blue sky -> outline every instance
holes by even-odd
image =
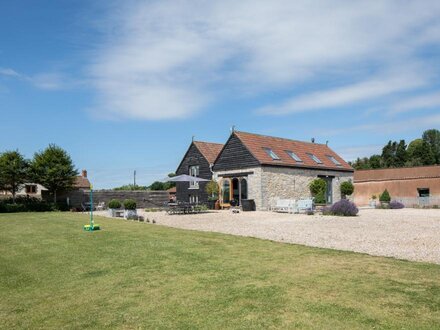
[[[221,1],[42,1],[1,1],[0,6],[0,128],[2,134],[0,150],[18,149],[29,158],[50,143],[55,143],[69,151],[78,169],[86,168],[96,188],[108,188],[131,182],[133,170],[137,170],[139,184],[148,184],[175,169],[194,135],[199,140],[225,142],[232,124],[240,130],[303,140],[329,141],[330,146],[348,160],[378,152],[387,140],[404,138],[409,141],[420,136],[424,129],[440,128],[440,1],[350,1]]]

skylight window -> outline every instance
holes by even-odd
[[[318,164],[322,164],[322,162],[316,155],[309,153],[308,152],[308,156],[314,161]]]
[[[269,148],[263,148],[268,155],[274,160],[280,160],[279,156],[271,149]]]
[[[298,157],[294,152],[287,150],[286,149],[286,153],[293,159],[297,162],[302,162],[301,158]]]
[[[342,165],[336,158],[330,155],[327,155],[327,156],[335,165],[340,166]]]

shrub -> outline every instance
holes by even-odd
[[[213,180],[212,180],[206,184],[205,190],[208,195],[208,199],[213,200],[217,200],[218,198],[218,194],[219,188],[217,182]]]
[[[384,202],[389,203],[391,201],[391,197],[388,191],[387,190],[386,188],[382,194],[380,194],[379,199],[380,202]]]
[[[341,200],[333,204],[330,208],[330,213],[331,215],[344,216],[355,216],[357,215],[359,210],[358,209],[354,203],[346,199],[341,199]]]
[[[113,199],[109,202],[108,207],[111,209],[117,209],[121,208],[121,203],[120,201],[116,199]]]
[[[325,192],[327,188],[327,184],[325,180],[321,178],[317,178],[310,183],[309,188],[312,195],[315,199],[314,201],[318,204],[322,204],[326,203],[325,194]]]
[[[5,199],[0,202],[0,213],[30,212],[40,212],[57,211],[61,211],[68,210],[67,203],[51,203],[40,199],[28,197],[20,197],[22,196],[16,198],[16,202],[15,205],[12,198]]]
[[[391,209],[402,209],[404,208],[404,204],[395,200],[394,200],[390,202],[389,207]]]
[[[127,210],[135,210],[137,205],[135,201],[131,199],[125,199],[123,205],[124,203],[124,208]]]
[[[344,196],[348,196],[352,195],[354,191],[354,187],[353,183],[349,181],[344,181],[346,182],[341,183],[340,187],[341,193]]]

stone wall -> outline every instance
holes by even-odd
[[[327,170],[320,170],[304,169],[281,167],[271,167],[262,167],[261,184],[261,202],[260,200],[261,209],[268,209],[270,206],[275,204],[277,199],[292,199],[311,198],[309,187],[310,182],[317,178],[319,176],[334,176],[332,183],[332,193],[333,203],[341,199],[340,184],[345,181],[353,180],[353,173],[347,172],[342,172]]]
[[[222,175],[238,174],[237,176],[238,178],[240,173],[245,173],[254,172],[247,175],[248,193],[248,199],[252,199],[255,201],[257,210],[261,208],[261,174],[262,170],[261,167],[254,167],[252,168],[239,169],[233,170],[219,171],[215,171],[212,178],[218,182],[222,179]]]
[[[345,181],[353,181],[353,173],[327,170],[322,170],[300,169],[296,168],[263,166],[251,168],[222,171],[215,171],[213,177],[218,183],[222,175],[237,174],[238,178],[239,173],[254,172],[248,175],[248,198],[255,200],[257,210],[267,210],[270,206],[275,204],[277,199],[298,199],[311,197],[309,187],[310,182],[320,176],[334,176],[332,183],[332,193],[333,203],[341,199],[340,184]]]

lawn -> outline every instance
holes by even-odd
[[[23,213],[19,214],[0,214],[0,329],[23,328],[260,328],[440,328],[440,265],[410,262],[346,252],[277,243],[269,241],[218,234],[173,229],[156,225],[101,218],[97,221],[104,230],[92,233],[82,231],[82,225],[87,223],[87,216],[68,213]]]

